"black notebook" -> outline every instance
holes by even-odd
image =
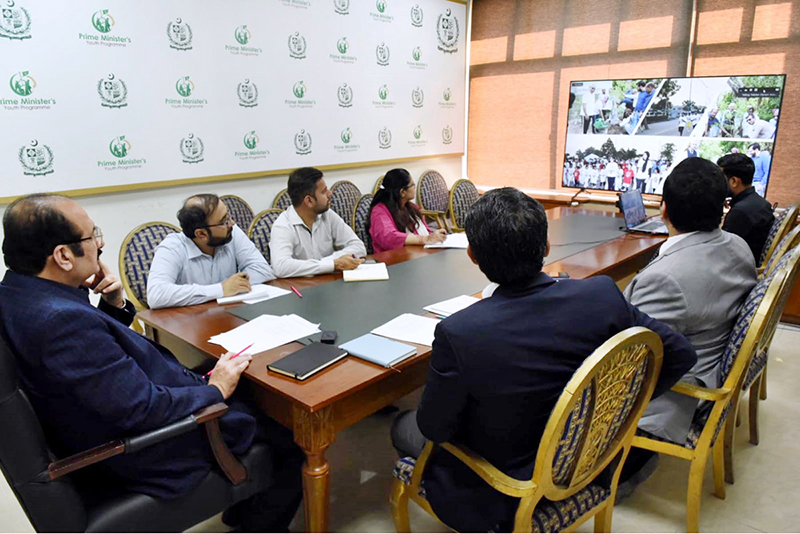
[[[315,373],[347,356],[348,352],[332,345],[315,342],[267,366],[268,370],[294,378],[298,380],[304,380]]]

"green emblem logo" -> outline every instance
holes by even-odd
[[[419,4],[415,4],[411,9],[411,20],[412,26],[417,27],[422,27],[423,23],[423,11]]]
[[[167,26],[167,33],[171,49],[172,48],[178,50],[184,51],[192,49],[192,40],[193,34],[191,28],[187,23],[183,22],[181,18],[177,18],[174,22],[169,22]]]
[[[386,126],[378,132],[378,136],[379,148],[383,149],[387,149],[391,147],[391,143],[392,135],[390,130]]]
[[[306,56],[306,41],[304,37],[299,34],[299,32],[296,32],[288,37],[288,45],[290,52],[290,57],[297,59],[304,59]]]
[[[193,93],[195,86],[193,82],[191,81],[189,76],[179,78],[176,82],[175,87],[178,94],[184,97],[189,97]]]
[[[342,54],[346,54],[349,48],[349,44],[346,38],[347,37],[343,37],[337,41],[337,47],[338,51]]]
[[[389,91],[387,85],[383,84],[380,88],[379,87],[378,94],[381,99],[382,100],[386,100],[389,94]]]
[[[444,90],[443,95],[444,100],[448,103],[451,97],[451,91],[449,87],[448,88]]]
[[[384,13],[387,7],[387,4],[386,0],[377,0],[376,3],[376,7],[379,13]]]
[[[18,154],[18,158],[23,168],[23,174],[30,176],[43,176],[54,172],[53,167],[53,154],[50,148],[46,145],[41,144],[35,139],[28,145],[21,147]]]
[[[335,12],[342,15],[349,15],[350,0],[333,0]]]
[[[343,143],[345,144],[349,144],[352,138],[352,133],[349,127],[348,127],[341,132],[340,137]]]
[[[424,97],[424,93],[418,85],[412,92],[412,103],[413,107],[418,108],[423,107]]]
[[[415,61],[419,61],[421,57],[421,48],[419,47],[415,47],[412,52],[412,56]]]
[[[204,145],[202,141],[199,137],[195,137],[193,133],[191,133],[186,137],[182,138],[180,142],[180,150],[182,157],[183,163],[198,163],[203,161]]]
[[[389,66],[390,52],[389,47],[383,42],[376,47],[376,56],[378,65],[383,66]]]
[[[37,84],[33,77],[29,76],[29,71],[23,71],[15,74],[10,78],[9,84],[13,92],[20,96],[30,96]]]
[[[312,140],[310,134],[303,129],[293,137],[297,155],[306,155],[311,153]]]
[[[97,84],[97,91],[101,101],[101,106],[111,108],[119,108],[127,106],[127,87],[124,81],[116,77],[112,72],[105,78],[100,79]]]
[[[247,26],[248,25],[243,25],[236,28],[235,33],[235,38],[238,43],[242,45],[245,45],[249,43],[251,39],[251,33]]]
[[[257,134],[255,130],[249,132],[244,136],[243,140],[244,146],[250,150],[254,150],[257,146],[260,141],[260,139]]]
[[[347,83],[342,84],[344,85],[339,86],[337,93],[340,108],[341,107],[347,108],[352,106],[353,92],[351,87],[349,87]]]
[[[130,151],[131,147],[131,143],[123,136],[119,136],[111,140],[109,144],[109,149],[112,155],[118,158],[122,158],[127,156]]]
[[[111,29],[115,24],[114,18],[109,14],[109,10],[99,10],[94,13],[92,17],[92,24],[97,31],[101,33],[109,33]]]
[[[303,81],[299,81],[294,84],[293,89],[293,93],[295,97],[299,99],[303,98],[307,90],[306,86],[304,85]]]
[[[452,144],[453,134],[451,127],[448,125],[443,128],[442,133],[442,138],[443,144]]]
[[[419,140],[421,138],[422,134],[422,130],[420,125],[418,125],[413,131],[413,135],[415,139]]]
[[[239,105],[243,107],[254,107],[258,105],[258,89],[255,83],[251,82],[249,79],[245,79],[243,82],[238,84],[237,88],[237,92],[239,99]]]
[[[457,43],[459,35],[459,26],[458,19],[452,13],[449,7],[444,14],[439,15],[437,22],[437,35],[439,43],[438,49],[446,53],[453,53],[457,52]]]
[[[6,6],[0,7],[0,37],[4,37],[13,40],[21,40],[31,38],[30,30],[31,24],[31,19],[27,10],[22,7],[17,7],[13,0],[9,0]]]

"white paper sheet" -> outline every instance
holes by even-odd
[[[425,248],[453,248],[466,249],[468,246],[468,240],[465,232],[448,234],[444,242],[437,244],[425,245]]]
[[[254,354],[265,351],[320,332],[318,324],[314,324],[294,314],[279,317],[271,315],[262,315],[232,330],[210,337],[209,342],[222,346],[227,351],[238,352],[252,343],[253,345],[247,352]]]
[[[251,287],[252,291],[228,297],[217,298],[217,304],[226,304],[238,302],[243,302],[250,304],[288,294],[290,291],[277,287],[264,284],[258,284]]]
[[[372,333],[378,335],[402,341],[410,342],[422,345],[432,346],[435,328],[440,320],[413,314],[407,313],[401,315],[379,327],[372,330]]]
[[[475,297],[466,295],[462,295],[457,297],[443,301],[424,307],[424,310],[444,317],[448,317],[453,314],[481,300]]]

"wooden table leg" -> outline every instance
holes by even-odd
[[[330,495],[330,466],[325,457],[325,451],[333,442],[335,436],[331,417],[332,411],[329,407],[314,413],[309,412],[295,406],[293,412],[294,439],[304,452],[307,457],[302,469],[305,523],[308,532],[328,532],[329,499]]]

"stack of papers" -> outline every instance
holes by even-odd
[[[423,308],[424,310],[443,317],[447,317],[481,300],[475,297],[466,295],[461,295],[461,296],[430,305]]]
[[[217,298],[217,304],[226,304],[238,302],[243,302],[247,304],[252,304],[280,296],[285,295],[290,293],[290,291],[277,287],[261,284],[251,286],[251,291],[228,297]]]
[[[372,330],[373,334],[422,345],[432,346],[435,328],[439,321],[438,319],[431,318],[413,314],[405,313],[379,327]]]
[[[343,278],[345,282],[364,281],[380,281],[389,279],[388,271],[385,263],[368,264],[364,263],[352,270],[343,271]]]
[[[468,249],[468,240],[465,232],[460,233],[448,234],[444,242],[437,244],[424,245],[426,246],[423,248],[451,248]]]
[[[253,345],[247,352],[254,354],[275,348],[297,340],[320,332],[318,324],[314,324],[294,314],[281,316],[262,315],[232,330],[211,337],[208,342],[222,346],[227,351],[238,352],[253,343]]]

